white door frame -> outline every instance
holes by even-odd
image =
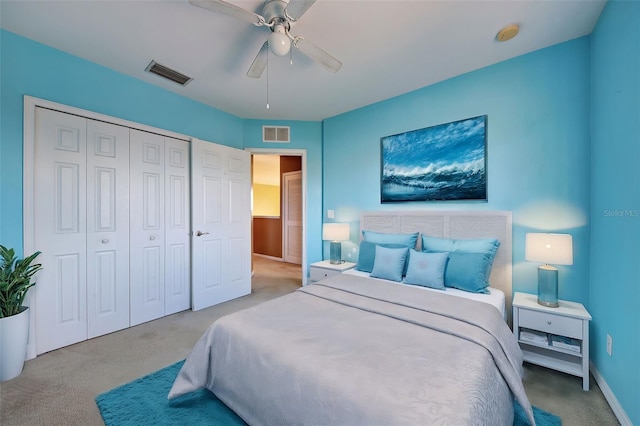
[[[35,201],[35,123],[36,108],[40,107],[81,116],[87,118],[111,123],[183,140],[190,141],[191,137],[177,133],[106,115],[54,102],[25,95],[23,105],[23,214],[23,252],[30,254],[36,251],[35,242],[35,217],[34,213]],[[29,291],[25,304],[30,307],[29,339],[27,347],[27,359],[32,359],[36,357],[35,326],[36,299]]]
[[[254,148],[245,148],[245,150],[258,155],[269,155],[269,154],[285,156],[301,156],[302,187],[302,221],[303,225],[302,236],[302,253],[301,276],[303,286],[307,284],[307,278],[306,274],[307,266],[307,225],[306,216],[307,204],[306,200],[307,176],[307,151],[304,149],[292,149]]]

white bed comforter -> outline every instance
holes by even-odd
[[[522,384],[522,353],[513,335],[495,308],[483,303],[343,274],[302,288],[293,293],[219,319],[209,329],[198,342],[184,364],[169,394],[170,399],[204,387],[212,391],[250,425],[438,425],[513,425],[513,396],[524,407],[533,425],[532,410]]]

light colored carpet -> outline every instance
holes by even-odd
[[[0,384],[0,425],[6,426],[21,425],[104,425],[94,399],[97,395],[183,359],[187,356],[195,343],[213,321],[226,314],[248,307],[293,291],[301,285],[300,266],[254,257],[255,274],[252,284],[252,294],[220,305],[196,312],[187,311],[44,354],[26,363],[23,373],[17,378]],[[617,421],[598,387],[592,379],[590,392],[581,391],[581,379],[539,367],[526,365],[525,386],[532,404],[560,416],[564,425],[617,425]]]

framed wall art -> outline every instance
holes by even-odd
[[[472,200],[487,201],[486,159],[487,135],[487,116],[483,115],[381,138],[381,202],[424,201],[435,201],[448,200],[453,201]]]

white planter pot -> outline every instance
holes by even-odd
[[[29,324],[29,311],[28,307],[23,307],[23,309],[19,314],[4,318],[0,318],[0,382],[15,378],[21,374],[26,356],[26,349],[28,340]]]

